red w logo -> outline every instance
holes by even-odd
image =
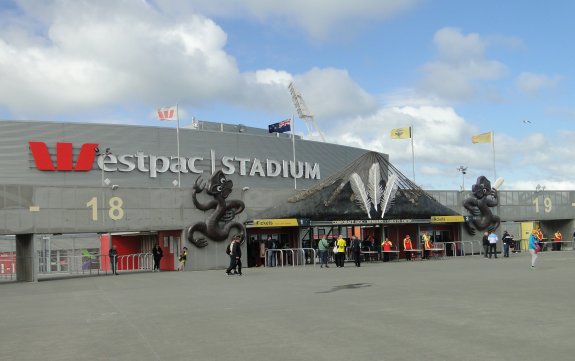
[[[47,171],[87,171],[91,170],[96,154],[96,150],[99,144],[88,143],[82,145],[75,167],[73,167],[73,147],[72,143],[56,143],[56,167],[54,167],[47,145],[42,142],[29,141],[29,146],[37,168],[38,170]]]
[[[156,115],[158,119],[162,121],[177,120],[177,108],[178,107],[174,106],[173,107],[169,107],[161,108],[157,109],[157,111]]]

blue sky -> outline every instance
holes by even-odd
[[[460,164],[468,167],[466,186],[480,175],[493,176],[491,144],[471,144],[470,135],[494,130],[497,175],[504,178],[506,189],[534,189],[538,184],[550,189],[575,189],[575,167],[570,166],[575,149],[575,71],[573,66],[575,31],[572,22],[575,4],[568,1],[530,2],[523,1],[387,0],[294,0],[289,2],[256,0],[57,1],[5,0],[0,3],[0,119],[21,119],[173,126],[155,121],[153,111],[157,106],[180,104],[183,126],[193,118],[266,127],[295,113],[286,85],[294,81],[328,141],[384,152],[406,175],[411,176],[411,148],[408,140],[390,140],[390,129],[413,125],[417,182],[426,189],[458,189],[461,184]],[[317,135],[304,133],[305,126],[297,121],[298,133],[315,140]]]

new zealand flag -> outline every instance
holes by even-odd
[[[281,133],[289,131],[291,131],[291,119],[287,119],[287,120],[280,121],[282,122],[272,124],[268,126],[269,133],[275,133],[273,132]]]

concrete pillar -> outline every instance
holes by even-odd
[[[33,282],[37,281],[37,273],[34,246],[34,234],[23,234],[21,235],[16,235],[16,279],[20,282]]]

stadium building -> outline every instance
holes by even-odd
[[[7,240],[14,239],[13,246],[0,248],[1,273],[16,267],[18,280],[35,281],[39,272],[56,272],[73,267],[72,255],[82,257],[81,267],[94,268],[85,262],[100,254],[105,256],[113,243],[121,255],[131,255],[119,268],[140,267],[149,261],[139,255],[147,255],[157,242],[163,250],[162,270],[175,270],[183,246],[189,249],[187,270],[222,269],[229,263],[225,248],[234,234],[244,233],[244,266],[260,266],[262,242],[270,236],[287,249],[313,249],[320,236],[354,235],[373,240],[371,248],[378,249],[382,238],[388,235],[397,245],[406,233],[418,241],[424,231],[430,232],[434,240],[454,246],[449,250],[453,255],[470,252],[462,242],[478,239],[466,233],[459,220],[468,212],[463,206],[468,193],[456,191],[425,192],[403,175],[390,163],[387,155],[347,146],[312,141],[247,126],[205,122],[195,123],[193,128],[177,128],[25,121],[0,121],[0,233]],[[507,226],[529,228],[537,221],[546,233],[560,229],[569,236],[573,229],[575,192],[499,191],[500,202],[493,210]],[[293,253],[286,261],[294,264],[299,256]],[[311,257],[303,252],[304,262]],[[110,266],[98,264],[99,270]],[[52,250],[51,244],[62,246]]]

